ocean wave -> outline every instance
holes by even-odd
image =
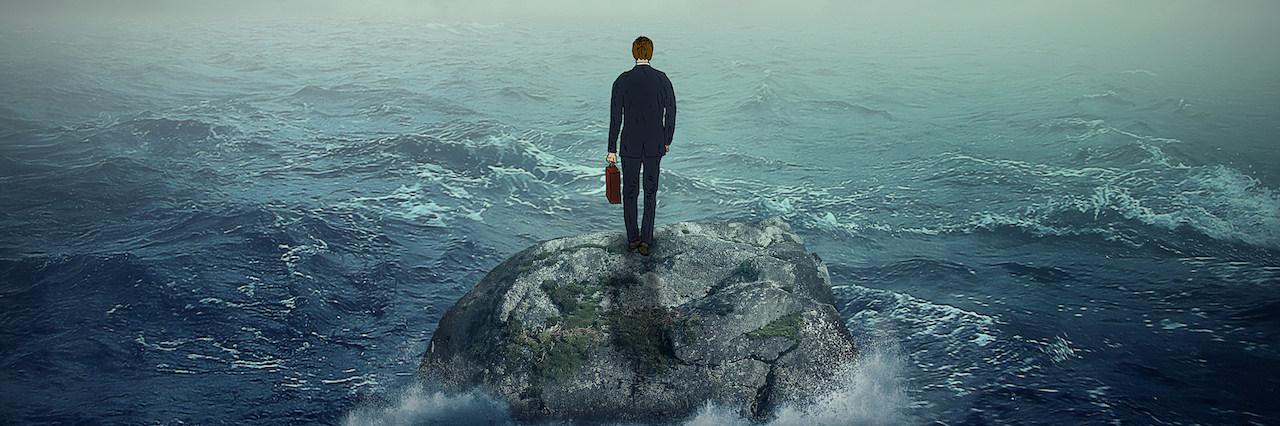
[[[736,108],[739,112],[754,114],[766,114],[776,116],[783,113],[783,100],[779,90],[769,83],[768,78],[754,87],[751,93],[746,97],[737,103]]]
[[[1233,169],[1220,166],[1198,167],[1187,170],[1181,181],[1169,183],[1126,172],[1082,186],[1093,192],[1079,192],[1026,207],[1026,211],[1002,213],[991,212],[975,215],[969,223],[969,231],[1004,226],[1018,227],[1043,235],[1065,235],[1096,234],[1141,245],[1141,241],[1158,234],[1135,229],[1135,225],[1153,227],[1172,232],[1189,229],[1215,240],[1238,243],[1274,250],[1280,249],[1280,198],[1273,189],[1262,187],[1256,180]],[[1172,246],[1183,245],[1176,241],[1167,241]]]
[[[345,92],[338,90],[327,89],[312,85],[307,85],[293,93],[291,97],[299,99],[311,101],[322,100],[336,100],[346,99],[352,97],[352,93]]]
[[[1184,220],[1200,231],[1216,239],[1239,241],[1280,251],[1280,192],[1262,185],[1259,181],[1236,170],[1222,165],[1198,168],[1177,185],[1179,202],[1175,214],[1180,222]]]
[[[839,308],[853,335],[876,340],[897,342],[908,365],[904,367],[912,412],[939,415],[937,402],[966,398],[981,392],[988,386],[992,373],[1011,370],[1010,366],[1024,362],[1019,354],[1027,352],[1016,336],[1007,336],[1001,331],[996,317],[932,302],[901,293],[853,285],[838,285],[834,287],[836,297],[842,304]],[[943,275],[914,277],[923,281],[967,279],[966,274],[956,275],[938,271]]]
[[[498,91],[499,96],[508,101],[512,101],[520,103],[539,104],[547,103],[550,99],[546,96],[534,94],[532,91],[522,87],[504,87]]]
[[[997,303],[981,303],[982,296],[990,297],[990,276],[944,261],[919,259],[914,261],[860,269],[852,277],[862,282],[834,286],[839,308],[854,335],[895,342],[904,358],[903,374],[908,405],[904,413],[911,422],[934,422],[949,423],[999,418],[1024,412],[1029,406],[1051,409],[1072,403],[1083,397],[1101,404],[1117,404],[1115,398],[1088,390],[1101,384],[1100,380],[1091,378],[1084,384],[1061,378],[1053,372],[1058,364],[1076,365],[1096,352],[1061,331],[1039,336],[1023,336],[1029,330],[1020,314],[1011,313],[1012,317],[982,312],[1000,311]],[[941,299],[968,300],[978,311],[961,308],[926,298],[894,291],[871,288],[862,285],[909,287],[926,294],[937,288],[944,293],[930,296]],[[1035,274],[1051,280],[1063,278],[1061,271],[1018,265],[1017,272]],[[962,288],[974,288],[977,294],[948,294]],[[1105,415],[1114,416],[1114,412],[1106,410]]]
[[[950,152],[892,167],[914,173],[913,185],[879,185],[860,187],[850,179],[834,186],[805,183],[794,185],[771,185],[748,179],[722,179],[711,182],[729,206],[740,206],[758,214],[779,215],[802,229],[812,229],[839,239],[859,239],[881,234],[956,235],[1012,230],[1035,238],[1084,236],[1136,247],[1148,246],[1184,255],[1213,251],[1225,244],[1253,248],[1242,253],[1263,254],[1280,249],[1280,193],[1238,170],[1224,165],[1186,165],[1181,152],[1170,148],[1186,145],[1178,140],[1138,135],[1112,129],[1124,141],[1117,152],[1075,159],[1065,164],[986,158]],[[991,188],[999,188],[1000,195],[991,194]],[[1085,126],[1108,128],[1104,123]]]
[[[1144,69],[1136,69],[1132,70],[1127,70],[1123,72],[1124,74],[1143,75],[1154,77],[1159,77],[1159,75],[1151,71]]]
[[[145,111],[122,117],[104,113],[99,115],[97,120],[83,123],[77,126],[43,130],[39,135],[52,143],[41,146],[33,146],[24,155],[48,161],[55,161],[64,166],[113,157],[130,158],[140,163],[170,167],[202,156],[219,155],[230,145],[234,145],[243,134],[236,126],[219,123],[214,119],[206,119],[193,108],[187,111],[163,115]]]
[[[911,342],[916,351],[938,350],[958,355],[957,359],[983,359],[983,356],[959,356],[961,352],[985,351],[985,347],[1001,335],[995,317],[961,309],[952,306],[934,303],[905,294],[854,285],[839,285],[834,288],[837,297],[843,304],[839,308],[854,335],[899,342]],[[913,273],[910,279],[924,281],[965,279],[967,274],[958,274],[953,271],[936,271],[930,274],[920,275]],[[951,372],[953,379],[965,376],[961,370]],[[935,366],[939,372],[947,372],[951,367]],[[941,379],[938,383],[948,382]]]
[[[1136,103],[1124,97],[1112,90],[1098,94],[1084,94],[1074,99],[1073,103],[1078,106],[1083,103],[1088,102],[1125,106],[1136,106]]]
[[[812,110],[823,112],[843,112],[852,113],[862,117],[873,117],[891,121],[898,120],[891,113],[885,110],[873,108],[859,104],[840,100],[815,100],[811,101],[805,101],[802,105]]]
[[[474,110],[455,99],[430,93],[419,93],[399,85],[387,85],[387,79],[361,84],[341,84],[326,88],[314,85],[307,85],[280,99],[326,117],[391,118],[403,125],[415,124],[413,120],[422,120],[435,121],[455,116],[462,116],[476,114]],[[426,113],[436,113],[435,116]]]
[[[964,191],[995,186],[1014,194],[1022,194],[1022,199],[991,200],[993,205],[956,223],[927,225],[939,232],[971,232],[1009,226],[1025,229],[1037,235],[1071,235],[1094,234],[1139,244],[1146,238],[1173,238],[1163,244],[1178,247],[1180,238],[1165,233],[1189,230],[1218,241],[1240,243],[1272,250],[1280,249],[1280,194],[1251,177],[1224,165],[1187,166],[1180,159],[1164,152],[1159,146],[1178,145],[1178,141],[1126,135],[1128,151],[1103,157],[1092,157],[1077,167],[1009,160],[992,160],[963,155],[945,155],[925,162],[923,169],[936,170],[923,179]],[[1148,232],[1151,226],[1164,232]],[[1142,235],[1137,240],[1125,235]]]
[[[587,167],[564,159],[545,150],[539,133],[512,134],[507,126],[490,123],[455,123],[426,132],[340,143],[321,154],[318,163],[331,161],[348,165],[355,161],[364,163],[381,177],[378,181],[388,187],[370,189],[385,195],[358,195],[340,203],[343,207],[370,208],[396,215],[408,220],[425,220],[428,226],[444,227],[458,219],[485,222],[485,212],[496,206],[514,206],[553,215],[586,202],[584,198],[602,192],[603,168]]]
[[[1182,98],[1177,99],[1171,98],[1167,98],[1163,100],[1142,108],[1138,108],[1137,111],[1145,111],[1168,110],[1179,112],[1187,111],[1191,106],[1190,102]]]

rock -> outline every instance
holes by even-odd
[[[656,229],[651,256],[645,257],[626,247],[625,234],[602,232],[555,239],[536,244],[496,266],[444,315],[419,366],[419,378],[449,389],[480,388],[508,402],[516,418],[563,418],[597,420],[672,420],[689,416],[709,400],[737,408],[744,417],[765,418],[782,403],[807,403],[827,389],[835,370],[853,361],[858,351],[834,304],[828,271],[819,256],[807,252],[802,240],[779,217],[751,223],[679,222]]]

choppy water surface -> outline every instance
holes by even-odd
[[[1115,18],[1092,26],[1021,29],[994,26],[775,26],[728,22],[639,25],[432,22],[412,19],[360,20],[109,21],[71,25],[7,21],[0,34],[0,275],[0,409],[18,423],[445,424],[464,420],[507,423],[501,404],[482,394],[441,394],[412,384],[416,365],[441,314],[495,264],[536,241],[585,232],[623,229],[619,209],[604,202],[602,178],[609,86],[629,64],[629,40],[642,33],[656,40],[655,66],[672,78],[680,105],[677,135],[662,169],[658,224],[687,220],[753,220],[782,215],[831,269],[839,308],[866,355],[823,402],[781,411],[773,424],[1267,424],[1280,422],[1280,251],[1279,58],[1232,37],[1276,39],[1274,29],[1167,29],[1112,45],[1101,34]],[[682,424],[748,424],[727,408],[710,405]]]

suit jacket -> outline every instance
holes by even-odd
[[[660,157],[665,154],[665,146],[670,144],[674,135],[676,112],[676,102],[671,83],[665,74],[647,65],[640,64],[621,74],[613,84],[610,108],[610,124],[608,138],[608,152],[627,158],[643,158]],[[621,140],[620,152],[617,144],[620,133]]]

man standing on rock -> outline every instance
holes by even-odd
[[[660,160],[668,150],[674,134],[676,111],[676,103],[672,85],[664,73],[653,68],[649,64],[653,51],[653,42],[642,35],[633,42],[632,51],[636,62],[634,68],[621,74],[613,84],[610,111],[607,163],[617,163],[618,149],[617,142],[621,133],[621,155],[625,160],[623,164],[623,213],[630,248],[637,249],[641,255],[648,256],[650,247],[653,243],[654,218],[656,211],[656,197]],[[636,207],[641,170],[643,172],[645,197],[642,226],[637,230]]]

